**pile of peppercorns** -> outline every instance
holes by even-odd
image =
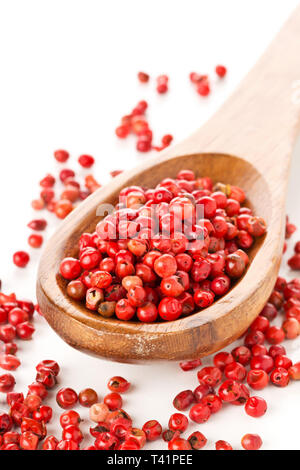
[[[165,148],[170,145],[173,139],[173,136],[169,134],[164,135],[161,140],[161,144],[159,146],[155,146],[152,144],[153,134],[145,115],[146,111],[148,107],[148,103],[144,100],[141,100],[135,107],[130,114],[126,115],[122,117],[120,125],[116,128],[115,132],[118,138],[125,139],[130,133],[138,137],[137,138],[136,149],[140,152],[148,152],[151,150],[155,150],[159,151]]]
[[[31,205],[34,210],[39,212],[45,210],[56,215],[57,219],[64,219],[78,204],[84,200],[101,186],[96,180],[92,174],[85,175],[84,180],[84,189],[75,175],[75,171],[69,168],[64,168],[58,172],[58,178],[49,173],[41,179],[39,183],[41,189],[40,191],[39,198],[32,200]],[[42,246],[44,239],[41,233],[46,229],[48,224],[46,218],[35,218],[28,223],[27,227],[33,231],[28,238],[28,245],[32,248],[37,249]],[[30,260],[30,256],[27,251],[21,250],[13,253],[13,261],[16,266],[20,268],[25,268]],[[90,169],[95,163],[94,157],[85,154],[78,157],[78,164],[85,169]],[[67,162],[70,156],[66,150],[58,150],[54,152],[54,157],[57,162],[62,163]],[[55,192],[55,187],[57,180],[62,184],[63,188],[59,195]],[[111,176],[119,175],[119,171],[114,171]]]
[[[121,376],[112,377],[108,382],[109,393],[100,401],[97,392],[89,387],[78,393],[70,388],[61,388],[56,394],[56,402],[64,411],[60,417],[60,424],[62,428],[61,439],[47,433],[47,423],[51,421],[53,413],[52,408],[45,404],[49,389],[55,388],[60,368],[54,360],[44,360],[36,366],[37,374],[34,382],[28,386],[28,391],[26,396],[19,392],[14,392],[15,380],[12,374],[8,373],[0,376],[0,392],[5,393],[10,412],[0,414],[0,450],[79,450],[84,437],[80,425],[81,421],[80,414],[72,409],[78,402],[89,409],[90,420],[96,424],[90,427],[90,436],[94,439],[94,443],[83,450],[140,450],[148,443],[162,438],[168,445],[169,450],[200,450],[207,444],[207,438],[201,431],[195,431],[186,438],[182,437],[189,425],[189,419],[198,424],[204,423],[223,408],[240,405],[251,418],[260,418],[267,412],[267,402],[259,396],[251,396],[251,389],[258,392],[270,384],[280,387],[287,387],[290,380],[300,380],[300,362],[293,364],[282,344],[283,339],[296,339],[300,332],[300,279],[295,279],[289,282],[279,276],[270,298],[260,314],[251,325],[243,340],[244,344],[236,347],[230,352],[219,352],[213,358],[213,365],[204,367],[197,372],[198,386],[193,390],[184,390],[177,394],[172,403],[177,411],[170,416],[167,429],[163,430],[162,425],[155,419],[148,421],[140,428],[134,427],[132,419],[123,408],[123,394],[130,390],[130,383]],[[0,358],[0,367],[8,371],[16,370],[20,365],[20,361],[16,358],[17,346],[12,342],[16,335],[23,339],[29,339],[33,331],[28,335],[19,334],[24,328],[24,320],[32,317],[35,308],[30,301],[17,300],[14,294],[7,296],[1,293],[0,302],[2,354]],[[256,434],[246,434],[241,440],[242,448],[249,450],[258,450],[262,444],[262,438]],[[183,371],[190,371],[202,366],[201,359],[179,363]],[[232,450],[232,446],[224,440],[219,440],[215,442],[215,450]],[[282,327],[271,325],[272,321],[280,314],[284,315]],[[189,410],[189,418],[183,413]],[[269,343],[269,349],[264,343]]]
[[[160,145],[152,145],[153,133],[146,118],[145,113],[148,107],[148,103],[144,100],[141,100],[134,108],[130,114],[124,115],[121,119],[120,125],[115,129],[115,133],[118,138],[124,139],[130,134],[137,135],[136,149],[140,152],[148,152],[151,150],[161,151],[171,144],[173,137],[171,134],[167,134],[162,137]],[[210,80],[208,75],[200,74],[192,71],[189,76],[190,80],[195,87],[198,94],[203,97],[208,96],[211,92],[211,87]],[[159,75],[156,79],[156,91],[160,94],[165,94],[169,88],[169,76],[165,75]],[[215,68],[215,74],[221,79],[225,77],[227,70],[225,66],[221,65],[217,65]],[[140,71],[137,75],[139,82],[144,84],[149,82],[150,78],[149,74]]]
[[[261,237],[266,231],[266,222],[260,217],[254,216],[250,208],[243,206],[246,197],[242,188],[218,183],[214,186],[210,177],[197,177],[192,170],[181,170],[175,179],[165,178],[153,189],[146,189],[139,186],[131,186],[121,190],[117,209],[98,223],[94,234],[85,233],[80,236],[78,259],[70,257],[63,259],[60,266],[60,274],[68,281],[67,294],[77,300],[84,300],[87,308],[105,317],[115,316],[120,320],[126,321],[136,318],[142,322],[153,322],[158,319],[171,321],[208,307],[218,298],[227,293],[235,280],[242,276],[249,262],[246,251],[253,245],[255,237]]]
[[[77,403],[90,408],[90,418],[96,425],[90,428],[90,434],[94,439],[94,443],[84,449],[91,450],[137,450],[143,448],[147,443],[161,438],[167,442],[170,450],[195,450],[203,448],[208,441],[202,432],[196,431],[184,439],[183,434],[187,429],[190,420],[199,424],[204,423],[223,408],[233,406],[242,406],[247,414],[255,419],[264,415],[267,409],[266,401],[260,397],[250,395],[250,390],[259,391],[269,385],[286,388],[290,380],[300,380],[300,363],[293,363],[286,355],[286,350],[281,343],[286,339],[291,340],[298,337],[300,320],[300,279],[296,278],[289,282],[279,276],[269,300],[259,316],[252,324],[244,338],[244,344],[234,348],[231,352],[218,352],[213,359],[213,365],[202,368],[197,372],[198,386],[193,390],[185,390],[177,394],[173,401],[176,412],[170,416],[167,429],[163,430],[162,425],[155,419],[148,421],[140,428],[134,427],[132,419],[123,408],[123,394],[131,388],[129,382],[121,377],[113,377],[108,384],[109,392],[101,402],[96,391],[88,388],[78,393],[70,388],[62,388],[57,392],[56,399],[59,406],[65,410],[60,417],[62,433],[60,438],[47,434],[46,424],[52,420],[52,408],[45,403],[49,390],[56,386],[59,367],[55,361],[45,360],[38,364],[35,382],[29,385],[27,395],[14,391],[15,379],[11,372],[20,366],[20,360],[16,357],[17,349],[15,338],[30,339],[34,330],[32,323],[34,310],[41,314],[38,306],[27,300],[18,299],[14,294],[0,294],[0,345],[1,349],[0,366],[7,372],[0,376],[0,392],[5,393],[9,410],[0,414],[0,450],[36,449],[53,450],[78,450],[84,437],[80,425],[81,419],[79,413],[72,409]],[[257,434],[246,434],[241,441],[243,448],[250,450],[259,449],[263,442]],[[189,371],[201,366],[201,359],[179,363],[183,371]],[[215,442],[215,450],[231,450],[232,446],[224,440],[219,440]],[[289,239],[297,228],[287,220],[286,229],[286,239]],[[273,319],[283,314],[281,327],[272,325]],[[36,230],[44,227],[44,223],[36,222],[30,227]],[[295,254],[299,253],[299,241],[295,246]],[[90,240],[92,234],[84,235],[84,240]],[[189,410],[189,418],[182,413]],[[230,246],[228,239],[224,245]],[[268,349],[264,342],[270,343]]]

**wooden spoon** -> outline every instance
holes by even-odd
[[[179,360],[196,358],[210,354],[224,347],[243,334],[262,309],[272,290],[278,273],[283,247],[285,220],[285,201],[291,153],[299,125],[299,91],[300,69],[300,8],[297,9],[262,58],[219,112],[200,129],[185,141],[162,152],[132,170],[122,174],[105,187],[97,191],[68,216],[46,246],[40,264],[37,285],[37,298],[45,318],[57,333],[69,344],[84,351],[104,357],[124,362],[146,361],[157,359]],[[96,208],[102,203],[116,203],[120,189],[128,185],[140,185],[152,187],[165,177],[173,177],[183,168],[193,169],[198,175],[210,175],[215,182],[219,181],[241,186],[246,190],[248,202],[256,214],[265,218],[268,225],[267,235],[256,242],[250,254],[251,264],[243,279],[226,295],[206,309],[176,321],[147,324],[106,319],[94,314],[66,295],[66,283],[58,273],[61,260],[66,256],[76,256],[78,240],[82,232],[94,230],[99,219],[96,215]]]

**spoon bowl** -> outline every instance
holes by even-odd
[[[180,169],[187,168],[192,169],[198,175],[210,175],[215,182],[222,180],[232,184],[241,184],[248,196],[247,204],[257,213],[262,215],[269,225],[271,218],[270,207],[267,203],[270,198],[268,187],[262,175],[248,162],[240,158],[228,155],[207,153],[181,156],[165,160],[149,169],[145,169],[133,176],[120,175],[121,184],[116,178],[110,187],[98,191],[92,196],[93,204],[88,200],[80,205],[57,232],[46,249],[43,258],[47,262],[47,267],[42,263],[38,282],[39,302],[48,322],[69,344],[94,354],[125,362],[153,359],[169,359],[178,360],[203,356],[211,353],[225,346],[243,334],[260,309],[271,291],[276,279],[279,263],[265,266],[265,271],[260,274],[267,279],[257,291],[256,266],[264,256],[264,244],[268,244],[268,236],[258,239],[249,253],[251,264],[243,279],[226,295],[205,310],[171,322],[159,322],[152,324],[143,324],[139,322],[126,322],[115,319],[106,319],[88,310],[82,305],[68,297],[66,293],[67,282],[58,273],[60,262],[65,256],[78,256],[78,241],[82,232],[92,232],[101,218],[96,216],[97,207],[102,203],[116,204],[120,188],[129,185],[141,185],[153,187],[164,177],[176,175]],[[57,294],[54,304],[52,295],[54,281]],[[71,233],[68,226],[77,228]],[[281,243],[278,238],[278,244],[281,250]],[[48,272],[55,275],[49,277]]]
[[[155,360],[180,360],[198,358],[212,353],[228,345],[244,333],[263,307],[273,289],[281,261],[285,224],[285,199],[291,153],[299,123],[299,106],[291,101],[291,95],[294,81],[300,76],[300,8],[298,8],[261,59],[236,92],[213,118],[188,139],[147,160],[137,168],[126,172],[113,179],[110,184],[94,193],[68,216],[46,246],[40,264],[37,285],[37,296],[40,307],[46,319],[55,331],[69,344],[91,354],[123,362],[131,362]],[[251,262],[243,278],[225,295],[208,308],[175,321],[148,324],[107,319],[93,313],[66,295],[66,282],[58,273],[61,260],[67,256],[78,256],[78,241],[82,232],[93,232],[100,219],[96,214],[98,206],[103,203],[116,204],[120,190],[129,185],[141,185],[145,187],[153,187],[165,177],[173,177],[182,169],[191,169],[199,176],[210,176],[215,183],[219,181],[243,187],[247,196],[246,204],[252,208],[253,212],[266,220],[268,228],[267,234],[256,241],[249,253]]]

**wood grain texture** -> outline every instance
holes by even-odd
[[[293,84],[300,76],[300,8],[298,8],[258,63],[245,79],[234,94],[211,120],[185,141],[168,149],[135,168],[117,177],[107,186],[97,191],[68,216],[46,246],[40,264],[37,285],[37,298],[46,319],[58,334],[71,345],[92,354],[124,362],[147,361],[156,359],[178,360],[195,358],[210,354],[229,344],[241,335],[261,310],[272,290],[277,276],[281,258],[284,234],[285,202],[291,153],[300,123],[299,106],[292,101]],[[167,176],[173,177],[183,168],[193,169],[198,176],[210,175],[215,182],[220,181],[241,186],[246,190],[249,204],[257,214],[265,218],[268,225],[268,233],[256,243],[250,254],[252,261],[244,277],[230,292],[207,309],[173,322],[146,324],[105,319],[89,311],[68,297],[65,292],[66,283],[58,273],[60,261],[66,256],[76,256],[78,239],[83,231],[93,231],[99,219],[96,215],[96,209],[102,202],[116,203],[120,189],[128,185],[136,184],[151,187]]]

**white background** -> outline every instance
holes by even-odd
[[[34,298],[36,269],[39,253],[31,251],[32,259],[27,269],[19,270],[12,265],[12,252],[25,248],[29,230],[26,225],[33,215],[29,202],[39,194],[38,182],[45,173],[59,170],[51,154],[57,148],[67,148],[72,154],[71,166],[82,175],[76,160],[81,153],[91,153],[97,160],[95,174],[102,183],[109,181],[108,171],[118,168],[128,168],[149,156],[135,153],[134,140],[118,141],[113,134],[121,116],[129,112],[141,98],[149,101],[149,118],[157,144],[164,133],[172,133],[178,141],[200,126],[223,102],[258,58],[298,2],[294,1],[275,2],[270,0],[202,1],[126,1],[58,0],[46,1],[0,0],[0,187],[1,215],[0,275],[5,292],[16,290],[17,295]],[[146,420],[157,418],[165,428],[172,410],[171,401],[177,392],[197,385],[195,372],[183,373],[177,364],[123,365],[89,357],[70,348],[50,329],[42,318],[37,318],[34,341],[20,343],[22,366],[16,374],[17,391],[26,391],[26,385],[33,381],[35,363],[46,358],[56,359],[62,367],[60,386],[72,386],[78,391],[88,386],[94,387],[102,398],[106,392],[106,382],[112,375],[122,375],[132,382],[132,391],[126,395],[124,407],[133,416],[136,425],[141,427]],[[241,448],[240,439],[247,432],[259,432],[264,442],[263,449],[300,449],[299,422],[300,417],[299,384],[293,383],[286,391],[270,387],[261,393],[269,402],[267,414],[258,420],[248,417],[242,408],[228,407],[204,425],[191,426],[190,430],[202,429],[208,439],[208,449],[214,448],[214,442],[219,439],[229,440],[235,449]],[[216,63],[224,63],[229,71],[225,81],[213,83],[211,97],[204,99],[198,96],[188,79],[189,72],[212,73]],[[295,152],[287,208],[292,220],[300,225],[299,202],[300,144]],[[163,96],[156,95],[154,79],[147,86],[137,83],[136,74],[140,69],[149,72],[152,78],[162,73],[170,75],[170,92]],[[300,360],[300,341],[287,345],[293,360]],[[48,430],[60,436],[56,417]],[[58,223],[47,214],[51,226],[47,232],[48,237]],[[166,448],[166,444],[160,441],[151,448]],[[53,391],[51,400],[57,412]],[[5,408],[3,395],[0,404]],[[86,409],[80,412],[87,417]],[[82,427],[88,428],[87,420]],[[293,275],[286,269],[288,277]]]

